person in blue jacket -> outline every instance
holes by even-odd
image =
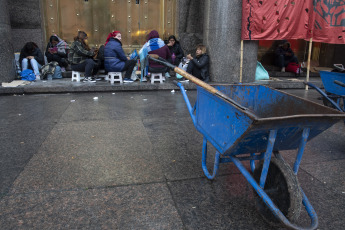
[[[122,49],[121,37],[121,33],[118,31],[114,31],[108,35],[107,40],[105,44],[104,51],[104,66],[106,71],[111,72],[121,72],[126,71],[124,78],[124,82],[133,82],[132,78],[131,80],[131,75],[136,64],[136,60],[129,60],[125,54],[123,48]]]

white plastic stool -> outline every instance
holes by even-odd
[[[116,82],[123,83],[122,76],[122,72],[108,72],[108,78],[111,84],[115,84],[113,83]]]
[[[163,83],[164,80],[163,75],[162,73],[151,73],[151,84],[154,84],[154,82],[159,81],[161,83]]]
[[[80,82],[82,76],[83,78],[84,74],[84,73],[76,71],[72,71],[72,77],[71,81],[77,80],[75,81]]]

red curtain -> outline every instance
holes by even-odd
[[[345,44],[345,0],[243,0],[242,15],[242,40],[271,40],[294,39],[304,39],[308,40],[312,37],[314,42],[319,42],[339,44]]]

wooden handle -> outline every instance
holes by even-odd
[[[191,81],[200,86],[204,88],[210,92],[214,94],[218,92],[219,91],[210,85],[197,78],[181,69],[175,66],[174,71],[177,73]]]

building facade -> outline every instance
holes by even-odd
[[[104,43],[108,33],[114,30],[120,30],[123,35],[124,50],[128,52],[134,49],[139,49],[145,41],[145,36],[150,30],[155,29],[160,33],[161,38],[166,39],[171,35],[176,35],[186,53],[194,53],[196,45],[202,43],[206,45],[210,60],[211,81],[226,83],[238,82],[240,78],[241,30],[241,2],[237,1],[219,0],[215,1],[207,0],[94,0],[28,0],[24,1],[18,0],[0,0],[1,13],[0,21],[1,39],[1,47],[7,47],[6,53],[2,51],[1,60],[6,70],[0,73],[0,83],[15,79],[15,72],[13,64],[13,53],[19,52],[26,42],[33,41],[44,51],[47,42],[52,34],[57,34],[71,44],[79,29],[89,33],[90,45],[96,47]],[[254,82],[257,57],[258,41],[245,41],[243,52],[243,82]]]

